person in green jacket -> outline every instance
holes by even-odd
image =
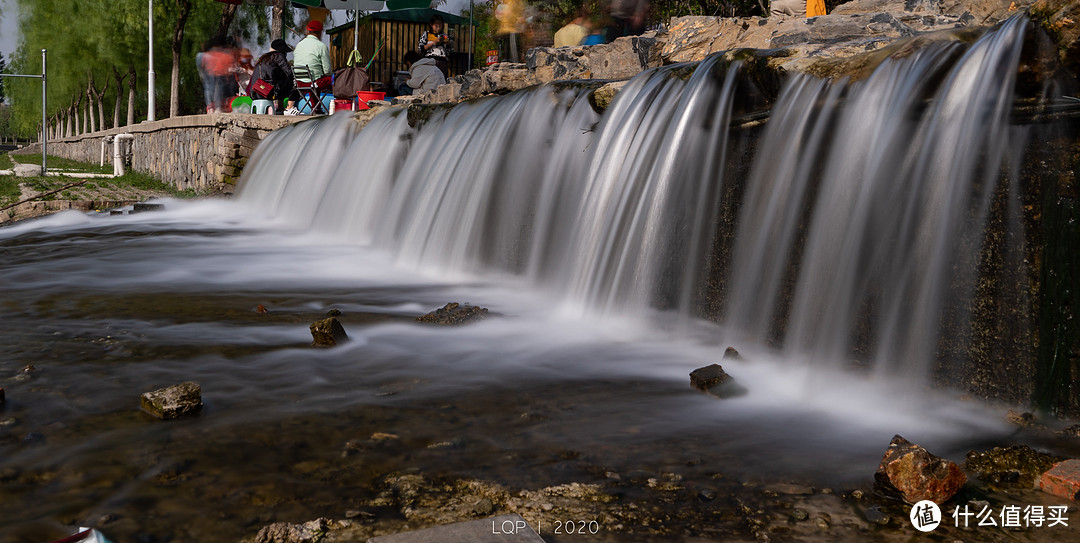
[[[301,74],[297,75],[298,79],[308,82],[317,80],[321,77],[332,72],[329,48],[321,39],[323,28],[322,22],[315,20],[309,22],[306,27],[307,36],[294,46],[294,67],[306,66],[310,72],[310,77],[305,77]]]

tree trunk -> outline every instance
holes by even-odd
[[[82,107],[83,97],[80,92],[74,102],[74,136],[78,136],[82,134],[85,126],[83,117],[84,111]]]
[[[169,116],[174,117],[179,116],[180,97],[179,93],[180,77],[180,67],[184,30],[192,8],[191,0],[176,0],[180,12],[174,30],[174,35],[172,45],[172,63],[170,93],[170,109]]]
[[[116,97],[113,115],[113,127],[115,128],[120,126],[120,116],[122,93],[122,88],[123,81],[127,74],[121,74],[114,65],[112,68],[114,79],[116,82]]]
[[[101,131],[106,130],[103,105],[104,99],[109,86],[108,80],[106,78],[106,84],[99,93],[94,83],[93,75],[91,71],[89,79],[89,90],[93,96],[93,100],[96,105],[97,113],[97,125]],[[93,118],[94,112],[91,110],[91,117]]]
[[[283,17],[286,4],[286,0],[274,0],[272,8],[271,35],[271,40],[283,38],[284,26],[284,21]]]
[[[89,125],[88,132],[92,133],[97,131],[97,124],[94,116],[94,112],[96,93],[92,90],[93,84],[92,75],[91,75],[86,89],[87,105]]]
[[[232,4],[225,4],[223,8],[221,18],[219,21],[219,27],[216,35],[224,36],[228,34],[229,27],[230,27],[239,6]]]
[[[136,87],[136,81],[137,75],[134,66],[130,64],[128,75],[130,78],[128,82],[128,106],[126,126],[132,126],[135,122]]]

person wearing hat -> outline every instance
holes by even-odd
[[[313,19],[306,26],[307,35],[294,47],[294,66],[306,66],[310,72],[310,77],[298,77],[302,81],[308,82],[318,80],[319,78],[332,72],[330,56],[328,46],[321,39],[323,28],[323,23]]]
[[[264,98],[275,101],[275,111],[279,112],[284,111],[282,102],[287,98],[291,101],[296,101],[293,79],[293,72],[286,55],[294,50],[282,39],[276,39],[271,44],[271,50],[260,57],[256,63],[251,79],[251,85],[247,90],[249,95],[260,95],[260,92],[254,88],[260,80],[273,87],[272,93]]]

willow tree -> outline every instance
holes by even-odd
[[[146,78],[148,71],[148,3],[144,0],[14,0],[19,6],[21,34],[18,47],[11,60],[12,70],[24,73],[40,72],[40,49],[49,49],[49,113],[61,111],[78,95],[86,97],[89,71],[96,82],[112,79],[115,84],[96,101],[112,99],[114,127],[121,117],[118,107],[125,102],[120,93],[126,93],[129,124],[145,114],[147,101]],[[202,111],[202,85],[194,62],[195,54],[220,25],[227,4],[202,0],[160,0],[154,3],[154,73],[172,73],[174,78],[158,77],[153,93],[162,98],[154,101],[172,113],[182,114]],[[14,125],[25,133],[41,121],[40,86],[27,78],[9,84],[9,98],[12,104]],[[230,34],[265,42],[270,27],[265,6],[245,5],[234,11]],[[190,5],[184,20],[184,2]],[[136,94],[135,81],[141,86]]]

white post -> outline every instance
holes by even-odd
[[[468,58],[468,64],[465,71],[473,70],[473,51],[475,44],[473,25],[474,9],[473,0],[470,0],[470,16],[469,20],[470,38],[470,46]]]
[[[42,49],[42,104],[42,165],[41,172],[44,177],[47,173],[47,131],[48,127],[46,109],[47,111],[47,82],[46,75],[47,73],[46,58],[47,49]]]
[[[154,37],[153,30],[153,0],[149,0],[149,62],[148,85],[148,112],[147,121],[155,121],[155,82],[154,59],[154,52],[153,41]]]

